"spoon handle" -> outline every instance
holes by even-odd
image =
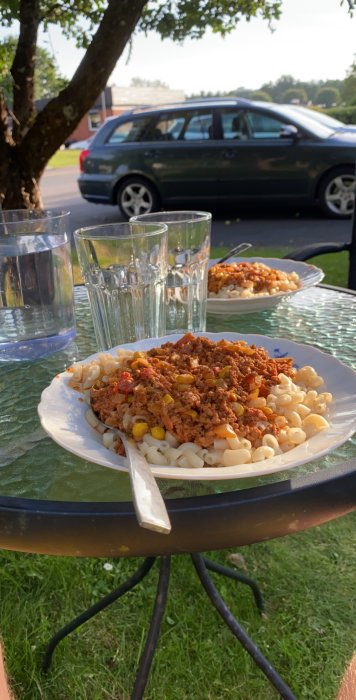
[[[252,247],[252,244],[248,243],[242,243],[237,246],[229,251],[225,256],[218,260],[216,264],[219,264],[224,262],[234,255],[235,255],[244,251]]]
[[[145,457],[125,435],[118,431],[119,435],[123,442],[125,448],[135,510],[138,522],[141,527],[165,534],[169,534],[171,530],[171,525],[164,501],[158,486]]]

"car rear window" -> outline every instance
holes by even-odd
[[[107,140],[107,143],[114,144],[129,142],[134,142],[141,141],[143,136],[147,130],[150,122],[152,122],[152,117],[141,117],[139,118],[120,122],[112,132]]]
[[[202,111],[192,110],[172,112],[170,111],[156,115],[143,116],[120,122],[108,137],[107,143],[114,144],[133,142],[168,141],[182,141],[207,140],[212,138],[212,129],[213,117],[211,109]]]

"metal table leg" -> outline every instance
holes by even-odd
[[[276,688],[284,700],[297,700],[295,696],[290,689],[248,635],[232,614],[230,610],[221,597],[209,575],[204,561],[204,557],[200,554],[190,554],[199,578],[209,598],[231,631],[250,655],[275,688]]]
[[[204,556],[203,557],[203,561],[207,569],[211,570],[233,579],[251,588],[254,598],[256,606],[261,613],[263,613],[265,609],[263,597],[259,588],[255,581],[249,577],[228,567],[223,566]]]
[[[160,562],[160,572],[155,603],[150,626],[146,641],[144,650],[140,660],[139,668],[130,700],[141,700],[145,689],[150,671],[153,658],[157,645],[158,638],[167,600],[170,571],[170,563],[171,557],[163,556]]]
[[[57,632],[51,639],[46,649],[42,666],[42,671],[47,672],[51,663],[53,653],[58,643],[65,637],[81,625],[89,620],[138,584],[149,572],[155,561],[156,557],[147,557],[142,564],[132,576],[112,592],[104,597],[73,620]]]

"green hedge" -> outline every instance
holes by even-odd
[[[350,124],[356,124],[356,106],[340,106],[323,110],[325,113],[345,123]]]

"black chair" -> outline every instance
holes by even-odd
[[[348,288],[352,290],[356,290],[356,213],[354,213],[351,231],[351,240],[347,243],[343,242],[317,243],[306,246],[301,249],[294,251],[285,257],[296,260],[303,261],[308,260],[313,257],[319,255],[338,252],[347,251],[349,256]]]

